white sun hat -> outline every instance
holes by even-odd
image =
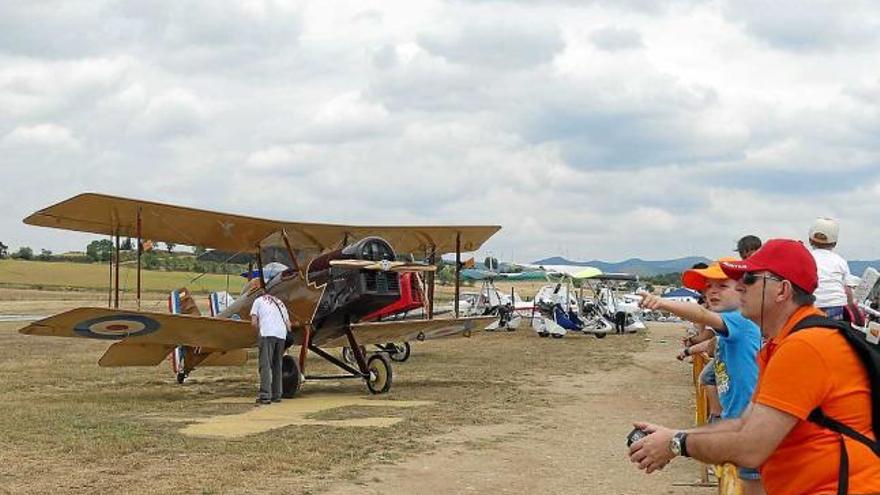
[[[835,244],[838,240],[839,226],[837,221],[828,217],[817,217],[809,231],[809,239],[818,244]]]

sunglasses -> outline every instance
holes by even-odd
[[[741,280],[743,284],[748,286],[752,285],[760,279],[767,279],[774,280],[780,282],[784,281],[785,279],[779,277],[771,274],[765,275],[760,275],[753,272],[747,272],[743,274],[743,275]]]

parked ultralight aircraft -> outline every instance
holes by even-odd
[[[497,226],[355,226],[275,221],[86,192],[27,216],[25,224],[116,236],[116,262],[110,264],[111,280],[115,269],[113,308],[81,307],[37,321],[20,330],[23,334],[101,339],[115,341],[98,361],[102,367],[155,366],[174,351],[184,377],[197,366],[243,365],[247,358],[246,349],[257,344],[257,334],[249,321],[249,311],[254,299],[267,291],[282,300],[289,311],[293,328],[288,344],[301,346],[299,361],[286,354],[283,361],[283,396],[293,397],[300,386],[309,350],[344,371],[339,375],[305,375],[307,380],[355,378],[364,380],[370,393],[387,393],[392,383],[391,364],[384,352],[365,357],[361,345],[469,335],[491,323],[495,317],[433,319],[433,262],[440,253],[455,252],[459,263],[461,250],[474,251],[501,228]],[[202,316],[191,310],[176,314],[119,309],[119,237],[149,239],[255,255],[260,278],[245,293],[213,317]],[[400,272],[428,272],[426,319],[382,322],[361,322],[362,318],[400,298]],[[290,267],[266,281],[263,260],[270,255]],[[356,367],[343,362],[325,350],[346,345],[354,351]],[[424,253],[427,264],[397,261],[397,253]],[[140,253],[138,249],[137,272],[137,300],[140,307]]]

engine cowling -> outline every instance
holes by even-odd
[[[400,295],[399,276],[396,272],[361,269],[348,267],[332,266],[330,262],[334,260],[383,261],[395,261],[395,251],[388,242],[378,237],[367,237],[340,249],[328,252],[314,259],[309,265],[308,274],[309,282],[316,285],[327,285],[324,294],[316,312],[315,321],[321,323],[330,316],[338,313],[355,321],[368,314],[397,300]]]

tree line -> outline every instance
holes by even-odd
[[[127,238],[120,243],[119,262],[128,264],[136,260],[139,247],[141,252],[141,265],[143,269],[150,270],[179,271],[206,273],[226,273],[237,274],[247,269],[247,262],[230,262],[242,260],[230,260],[216,255],[202,247],[197,247],[191,252],[175,252],[176,243],[163,243],[165,248],[161,250],[148,240],[141,245],[135,246],[137,242]],[[115,245],[110,239],[91,241],[86,247],[84,254],[76,255],[54,255],[51,250],[43,249],[36,255],[31,247],[23,246],[11,254],[6,243],[0,242],[0,259],[9,259],[63,262],[92,263],[104,263],[112,261]]]
[[[45,249],[41,249],[40,253],[36,255],[31,247],[25,246],[20,247],[19,250],[9,254],[9,247],[0,241],[0,259],[5,259],[9,258],[16,259],[50,261],[53,257],[52,251]]]

